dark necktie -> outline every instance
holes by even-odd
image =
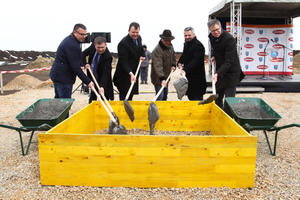
[[[91,66],[92,70],[93,73],[96,79],[98,79],[97,68],[98,62],[99,64],[100,55],[101,54],[99,54],[96,52],[95,52],[92,62]]]

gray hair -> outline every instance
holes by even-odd
[[[194,28],[192,27],[187,27],[183,30],[186,31],[192,31],[194,34]]]
[[[209,28],[215,25],[219,25],[221,28],[221,22],[217,19],[210,19],[207,23],[208,28]]]
[[[94,41],[95,46],[97,44],[99,44],[106,43],[106,39],[104,37],[98,36],[97,36]]]

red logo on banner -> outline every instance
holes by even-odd
[[[290,41],[293,42],[293,37],[291,37],[287,39]]]
[[[226,28],[227,33],[228,32],[231,32],[231,29],[230,28]]]
[[[262,38],[264,37],[256,39],[260,42],[267,42],[268,40],[268,38]]]
[[[247,62],[252,62],[254,59],[251,57],[247,57],[243,59]]]
[[[260,69],[267,69],[269,67],[266,65],[258,65],[257,68]]]
[[[288,54],[289,56],[293,56],[293,52],[289,52]]]
[[[252,44],[245,44],[244,47],[247,48],[253,48],[255,46]]]
[[[257,55],[260,56],[267,56],[269,54],[266,52],[258,52]]]
[[[277,58],[277,62],[283,62],[284,60],[284,58]]]
[[[274,43],[273,48],[278,49],[282,49],[284,47],[280,44],[275,44]]]
[[[273,30],[272,33],[275,34],[284,34],[286,32],[283,30],[279,29],[277,30]]]
[[[289,67],[288,65],[288,69],[291,69],[292,71],[293,67],[291,64]]]
[[[247,29],[246,31],[245,29],[245,33],[250,34],[254,34],[255,31],[251,29]]]

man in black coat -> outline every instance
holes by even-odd
[[[223,109],[223,100],[224,96],[227,97],[234,97],[236,92],[236,85],[240,82],[243,77],[243,74],[241,70],[239,58],[237,51],[236,41],[233,36],[229,33],[223,30],[220,21],[216,19],[211,19],[207,24],[210,31],[209,38],[211,46],[211,59],[212,63],[216,62],[216,69],[215,73],[212,77],[212,81],[216,82],[216,91],[219,97],[216,99],[216,103],[219,107]]]
[[[94,86],[93,82],[85,75],[81,68],[81,50],[80,43],[84,41],[87,32],[86,27],[82,24],[76,24],[73,29],[73,32],[62,41],[59,46],[57,50],[56,55],[54,62],[50,71],[50,77],[54,84],[55,94],[55,98],[71,98],[73,84],[75,83],[76,75],[86,84],[87,84],[90,88]]]
[[[99,37],[96,37],[93,43],[90,47],[83,51],[82,56],[82,62],[85,66],[86,67],[91,67],[92,72],[95,77],[97,82],[100,87],[100,89],[99,93],[104,93],[106,99],[110,100],[114,100],[112,81],[111,75],[112,65],[111,67],[112,61],[112,56],[106,45],[106,39],[103,37],[97,36]],[[90,104],[93,100],[97,100],[96,94],[92,91],[90,95],[89,102]],[[92,78],[89,71],[87,71],[88,76],[91,80]],[[86,62],[86,59],[88,55],[88,62]]]
[[[139,73],[135,77],[135,73],[140,60],[143,61],[145,56],[142,46],[142,40],[139,35],[140,27],[138,23],[134,22],[129,25],[128,35],[121,40],[118,45],[118,61],[113,79],[114,84],[118,88],[119,92],[119,96],[120,100],[124,100],[132,82],[135,82],[133,89],[128,99],[128,100],[132,100],[134,94],[138,94],[138,81]]]
[[[205,49],[201,42],[196,38],[193,27],[188,27],[184,29],[184,36],[185,40],[183,52],[178,62],[178,67],[182,69],[181,74],[185,75],[188,80],[188,86],[187,95],[189,100],[203,100],[203,96],[206,91],[206,77],[205,72],[204,61]]]

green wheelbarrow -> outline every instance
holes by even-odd
[[[35,131],[47,131],[61,122],[68,116],[68,113],[75,99],[60,98],[58,99],[40,99],[16,116],[16,119],[20,122],[22,126],[18,127],[2,124],[0,122],[0,127],[11,129],[17,131],[19,134],[21,150],[23,156],[27,155],[31,144],[33,135]],[[22,132],[31,132],[31,134],[27,144],[26,151],[24,151],[24,146],[23,141]]]
[[[253,130],[263,130],[268,146],[271,155],[274,156],[276,155],[276,150],[278,133],[280,130],[292,127],[300,127],[300,124],[295,124],[295,123],[282,126],[274,126],[282,117],[270,107],[266,102],[259,98],[247,98],[229,97],[225,97],[225,107],[227,106],[233,117],[241,126],[249,132]],[[274,147],[272,148],[270,143],[269,138],[267,133],[275,131],[274,144],[273,142]]]

